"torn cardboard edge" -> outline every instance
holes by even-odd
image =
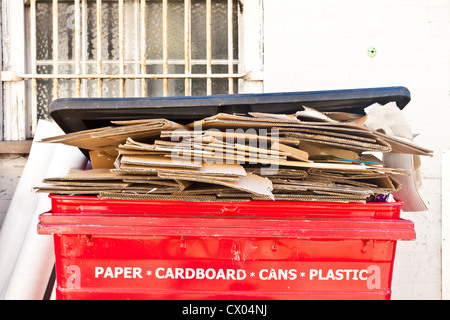
[[[428,156],[432,156],[433,151],[419,146],[412,141],[406,141],[402,139],[386,135],[386,134],[376,131],[375,130],[375,134],[379,136],[391,145],[391,152],[394,153],[412,154],[419,155]]]
[[[152,162],[141,164],[128,163],[121,161],[124,159],[118,159],[116,162],[116,169],[121,169],[125,168],[134,169],[145,171],[149,171],[157,173],[168,173],[189,174],[209,176],[222,176],[227,177],[234,176],[232,177],[246,176],[247,173],[244,167],[239,164],[215,164],[202,163],[194,167],[182,166],[159,166],[159,162],[156,165]]]
[[[93,169],[87,170],[71,169],[66,175],[62,176],[52,177],[48,177],[44,179],[44,182],[52,182],[57,181],[84,180],[88,181],[93,180],[116,180],[121,181],[124,175],[116,174],[112,173],[109,169]]]
[[[349,140],[354,140],[359,142],[363,142],[376,143],[378,139],[375,134],[371,135],[369,133],[363,136],[360,135],[355,137],[355,136],[347,133],[343,133],[339,132],[323,130],[311,128],[278,128],[280,134],[289,133],[307,134],[311,135],[311,134],[329,137],[330,138],[339,138]]]
[[[56,143],[62,143],[91,151],[108,148],[116,147],[120,144],[125,142],[127,138],[145,138],[158,137],[162,130],[188,129],[184,126],[165,119],[156,119],[152,122],[148,122],[139,124],[126,125],[113,127],[109,126],[101,128],[85,130],[55,137],[43,139],[39,142]]]
[[[119,155],[132,156],[157,155],[169,157],[173,159],[188,159],[192,160],[201,159],[205,160],[216,159],[232,160],[234,162],[255,162],[259,158],[267,160],[286,160],[288,156],[308,162],[306,154],[306,159],[304,158],[305,152],[292,148],[291,153],[279,151],[280,149],[289,147],[275,143],[268,149],[263,149],[239,144],[229,145],[214,141],[206,145],[193,142],[183,143],[176,143],[169,141],[159,140],[155,140],[154,144],[148,144],[136,142],[131,139],[127,139],[126,145],[119,145]]]
[[[298,179],[303,178],[307,178],[308,174],[305,170],[299,169],[274,168],[254,168],[248,167],[244,169],[248,172],[262,176],[268,177],[269,179],[284,178]]]
[[[390,152],[392,148],[388,143],[381,139],[377,139],[376,143],[371,143],[363,141],[340,138],[330,136],[326,135],[314,134],[309,134],[297,132],[284,132],[282,133],[288,137],[292,137],[300,140],[300,146],[302,141],[313,142],[328,145],[339,147],[346,149],[355,150],[361,152],[365,151],[369,151]]]
[[[122,155],[121,158],[121,163],[126,164],[146,166],[163,167],[183,168],[200,169],[202,168],[202,164],[193,162],[170,158],[164,158],[156,156],[150,155],[138,155],[134,156],[126,155]]]
[[[180,201],[203,202],[246,202],[251,200],[250,198],[242,199],[235,199],[217,198],[216,196],[202,195],[161,195],[139,194],[116,193],[114,192],[101,192],[98,197],[100,198],[107,199],[135,200],[144,200],[167,201]]]
[[[233,156],[231,157],[214,157],[204,157],[205,163],[215,164],[216,160],[232,160],[233,163],[238,162],[252,164],[260,164],[281,167],[279,166],[306,168],[314,168],[333,169],[337,170],[341,169],[343,170],[364,171],[371,167],[369,167],[359,164],[330,163],[308,162],[289,160],[276,160],[256,158],[238,157]],[[167,167],[177,167],[174,165],[170,165],[171,160],[163,161],[159,161],[158,163],[152,163],[151,161],[135,160],[128,158],[128,162],[123,163],[127,165],[130,164],[139,165],[143,167],[147,165],[150,166],[158,166],[159,163],[162,168],[164,162]],[[199,168],[198,164],[193,164],[195,163],[187,161],[180,164],[179,167],[183,167],[183,165],[187,168]],[[383,167],[378,169],[383,170]],[[385,170],[389,170],[387,167]]]
[[[339,196],[321,195],[305,195],[285,194],[275,194],[273,198],[277,201],[307,201],[330,202],[335,202],[346,203],[355,202],[366,203],[367,199],[363,198],[346,196],[344,197]]]
[[[128,194],[112,192],[101,192],[98,197],[104,199],[136,200],[168,201],[178,201],[201,202],[247,202],[253,200],[268,200],[267,198],[263,197],[243,195],[235,196],[224,194],[219,195],[221,196],[203,195],[161,195],[139,194]],[[279,194],[281,195],[274,194],[274,201],[311,201],[324,202],[347,203],[367,203],[366,199],[363,199],[355,197],[345,197],[322,195],[307,195]]]
[[[214,179],[209,178],[211,177],[204,177],[196,175],[191,175],[167,174],[161,173],[160,176],[164,177],[168,177],[177,178],[181,180],[186,180],[190,181],[210,183],[223,185],[231,188],[243,191],[273,200],[273,196],[272,192],[273,188],[272,183],[269,179],[265,178],[249,173],[245,176],[240,176],[238,181],[229,181]]]

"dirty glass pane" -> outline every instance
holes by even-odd
[[[211,9],[212,50],[212,59],[228,59],[228,31],[227,0],[212,0]],[[206,59],[206,7],[205,0],[191,0],[191,27],[192,59]],[[233,12],[233,46],[234,50],[233,55],[236,60],[238,57],[238,34],[237,21],[238,17],[237,12],[237,1],[234,1]]]
[[[49,116],[47,110],[47,106],[51,103],[52,99],[52,91],[53,89],[52,80],[37,80],[37,106],[38,104],[37,113],[39,119],[44,119],[48,120]],[[37,67],[37,72],[41,74],[48,74],[52,73],[53,69],[52,65],[42,65]]]
[[[102,27],[102,74],[114,75],[119,73],[119,10],[118,1],[104,0],[101,7]],[[75,10],[74,1],[58,1],[58,74],[75,74]],[[161,0],[147,0],[146,15],[146,43],[147,65],[146,72],[152,74],[163,74],[163,21]],[[167,41],[169,74],[184,74],[184,0],[168,0],[168,26]],[[37,73],[53,73],[53,45],[52,2],[48,0],[38,0],[36,6],[36,39]],[[124,0],[124,73],[129,74],[140,74],[140,20],[139,1]],[[228,33],[227,0],[212,0],[212,73],[228,73]],[[205,0],[191,0],[191,20],[190,41],[191,73],[206,74],[206,9]],[[85,32],[82,31],[81,73],[92,74],[100,73],[97,66],[97,12],[96,1],[88,0],[85,15],[82,9],[82,1],[80,1],[80,11],[82,23],[85,19]],[[48,108],[53,98],[53,80],[37,80],[38,92],[37,101],[39,118],[48,118]],[[59,98],[75,97],[75,80],[58,80]],[[181,96],[185,94],[185,79],[168,79],[169,96]],[[104,97],[119,97],[119,80],[103,80],[103,88],[102,92]],[[233,58],[238,60],[238,13],[236,0],[233,9]],[[98,97],[97,80],[82,80],[81,96]],[[146,80],[148,96],[163,96],[163,80]],[[191,79],[191,95],[206,95],[206,79]],[[140,80],[125,80],[125,96],[140,96]],[[212,79],[213,94],[228,94],[228,79]],[[237,79],[234,86],[237,88]]]
[[[49,7],[49,2],[39,3],[39,1],[36,5],[36,23],[37,27],[36,32],[36,55],[38,60],[48,60],[52,59],[52,39],[53,41],[51,23],[52,19],[51,2]]]
[[[183,96],[185,92],[185,79],[169,79],[168,82],[169,96]],[[147,86],[147,96],[163,96],[163,79],[146,80]],[[162,64],[153,64],[147,66],[147,74],[162,74],[163,72]],[[184,65],[169,65],[168,72],[170,74],[184,74]]]

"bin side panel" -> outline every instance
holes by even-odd
[[[98,299],[197,299],[303,299],[316,298],[363,299],[389,298],[392,268],[395,251],[395,241],[351,240],[320,241],[292,239],[224,239],[201,237],[182,238],[162,237],[109,237],[70,235],[55,235],[55,247],[57,267],[58,298],[63,299],[87,298]]]

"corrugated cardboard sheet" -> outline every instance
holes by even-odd
[[[293,200],[306,201],[361,202],[378,201],[384,195],[391,193],[415,204],[407,207],[409,211],[425,210],[423,201],[407,200],[408,196],[420,199],[416,185],[418,170],[403,160],[402,164],[390,155],[388,167],[383,160],[383,155],[400,154],[409,157],[430,156],[432,151],[417,145],[403,133],[408,131],[403,118],[399,120],[401,129],[391,117],[400,117],[394,103],[386,106],[372,105],[365,116],[343,113],[321,113],[311,108],[299,106],[299,112],[289,115],[264,113],[234,114],[220,114],[200,120],[185,126],[163,119],[154,119],[130,121],[116,121],[107,127],[77,132],[46,139],[41,142],[62,143],[89,150],[92,170],[75,171],[64,177],[48,177],[36,189],[40,192],[62,194],[95,195],[103,198],[202,201]],[[401,192],[407,183],[405,190],[416,189],[413,195]],[[385,121],[386,115],[391,121]]]

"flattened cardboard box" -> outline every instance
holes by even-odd
[[[83,175],[78,173],[56,179],[45,179],[48,185],[38,188],[38,192],[54,192],[68,194],[86,194],[92,192],[100,197],[110,197],[122,199],[156,199],[196,201],[243,201],[251,199],[363,202],[380,192],[396,192],[402,189],[399,177],[407,177],[412,168],[387,168],[379,158],[363,152],[398,152],[420,155],[431,155],[431,151],[404,140],[384,134],[362,126],[366,118],[342,113],[324,114],[305,107],[294,115],[251,113],[247,116],[221,114],[184,126],[163,119],[120,121],[113,122],[114,126],[90,130],[47,139],[43,142],[59,142],[90,150],[93,172]],[[252,133],[258,130],[230,132],[231,128],[252,129],[264,129],[262,134]],[[188,131],[200,127],[201,132]],[[179,140],[172,141],[177,135]],[[231,162],[235,165],[222,164]],[[104,171],[96,170],[104,167]]]

